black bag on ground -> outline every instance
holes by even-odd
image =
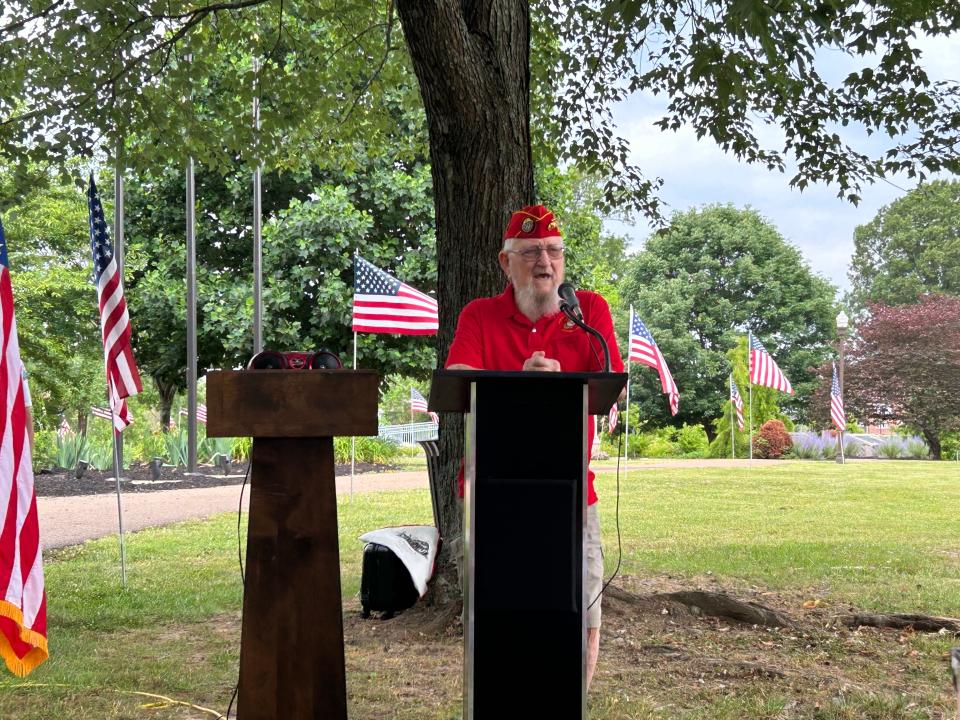
[[[419,594],[405,565],[388,547],[374,543],[368,543],[364,548],[360,595],[364,618],[368,618],[372,610],[384,612],[384,619],[392,618],[395,612],[412,607],[419,598]]]

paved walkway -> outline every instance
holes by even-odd
[[[152,492],[122,494],[125,533],[194,518],[201,518],[238,509],[240,501],[241,484],[208,488],[176,489]],[[118,532],[117,498],[115,494],[62,497],[41,497],[37,499],[42,542],[45,548],[55,548],[82,543],[87,540],[112,535]],[[424,488],[429,484],[426,471],[387,473],[371,473],[354,476],[353,491],[359,493]],[[336,478],[338,494],[350,493],[350,476]],[[248,508],[249,484],[244,492],[243,507]]]

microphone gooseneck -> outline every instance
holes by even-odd
[[[579,327],[599,340],[604,353],[604,372],[610,373],[611,369],[610,353],[608,345],[605,339],[597,330],[586,324],[583,320],[575,288],[571,283],[565,282],[558,287],[558,293],[561,299],[560,308],[564,315]]]

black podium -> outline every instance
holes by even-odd
[[[626,374],[459,371],[436,371],[428,405],[435,412],[467,412],[465,464],[464,667],[464,720],[506,720],[542,717],[569,719],[586,717],[585,666],[586,608],[594,598],[584,598],[583,528],[586,514],[587,426],[591,414],[606,414],[626,383]]]

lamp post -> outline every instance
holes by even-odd
[[[845,341],[849,323],[849,319],[845,312],[841,310],[836,317],[836,324],[838,340],[839,370],[839,378],[840,396],[845,402],[844,389],[844,361]],[[844,429],[840,429],[839,441],[840,443],[840,451],[837,455],[836,462],[843,464],[844,460],[843,446],[844,440]]]

